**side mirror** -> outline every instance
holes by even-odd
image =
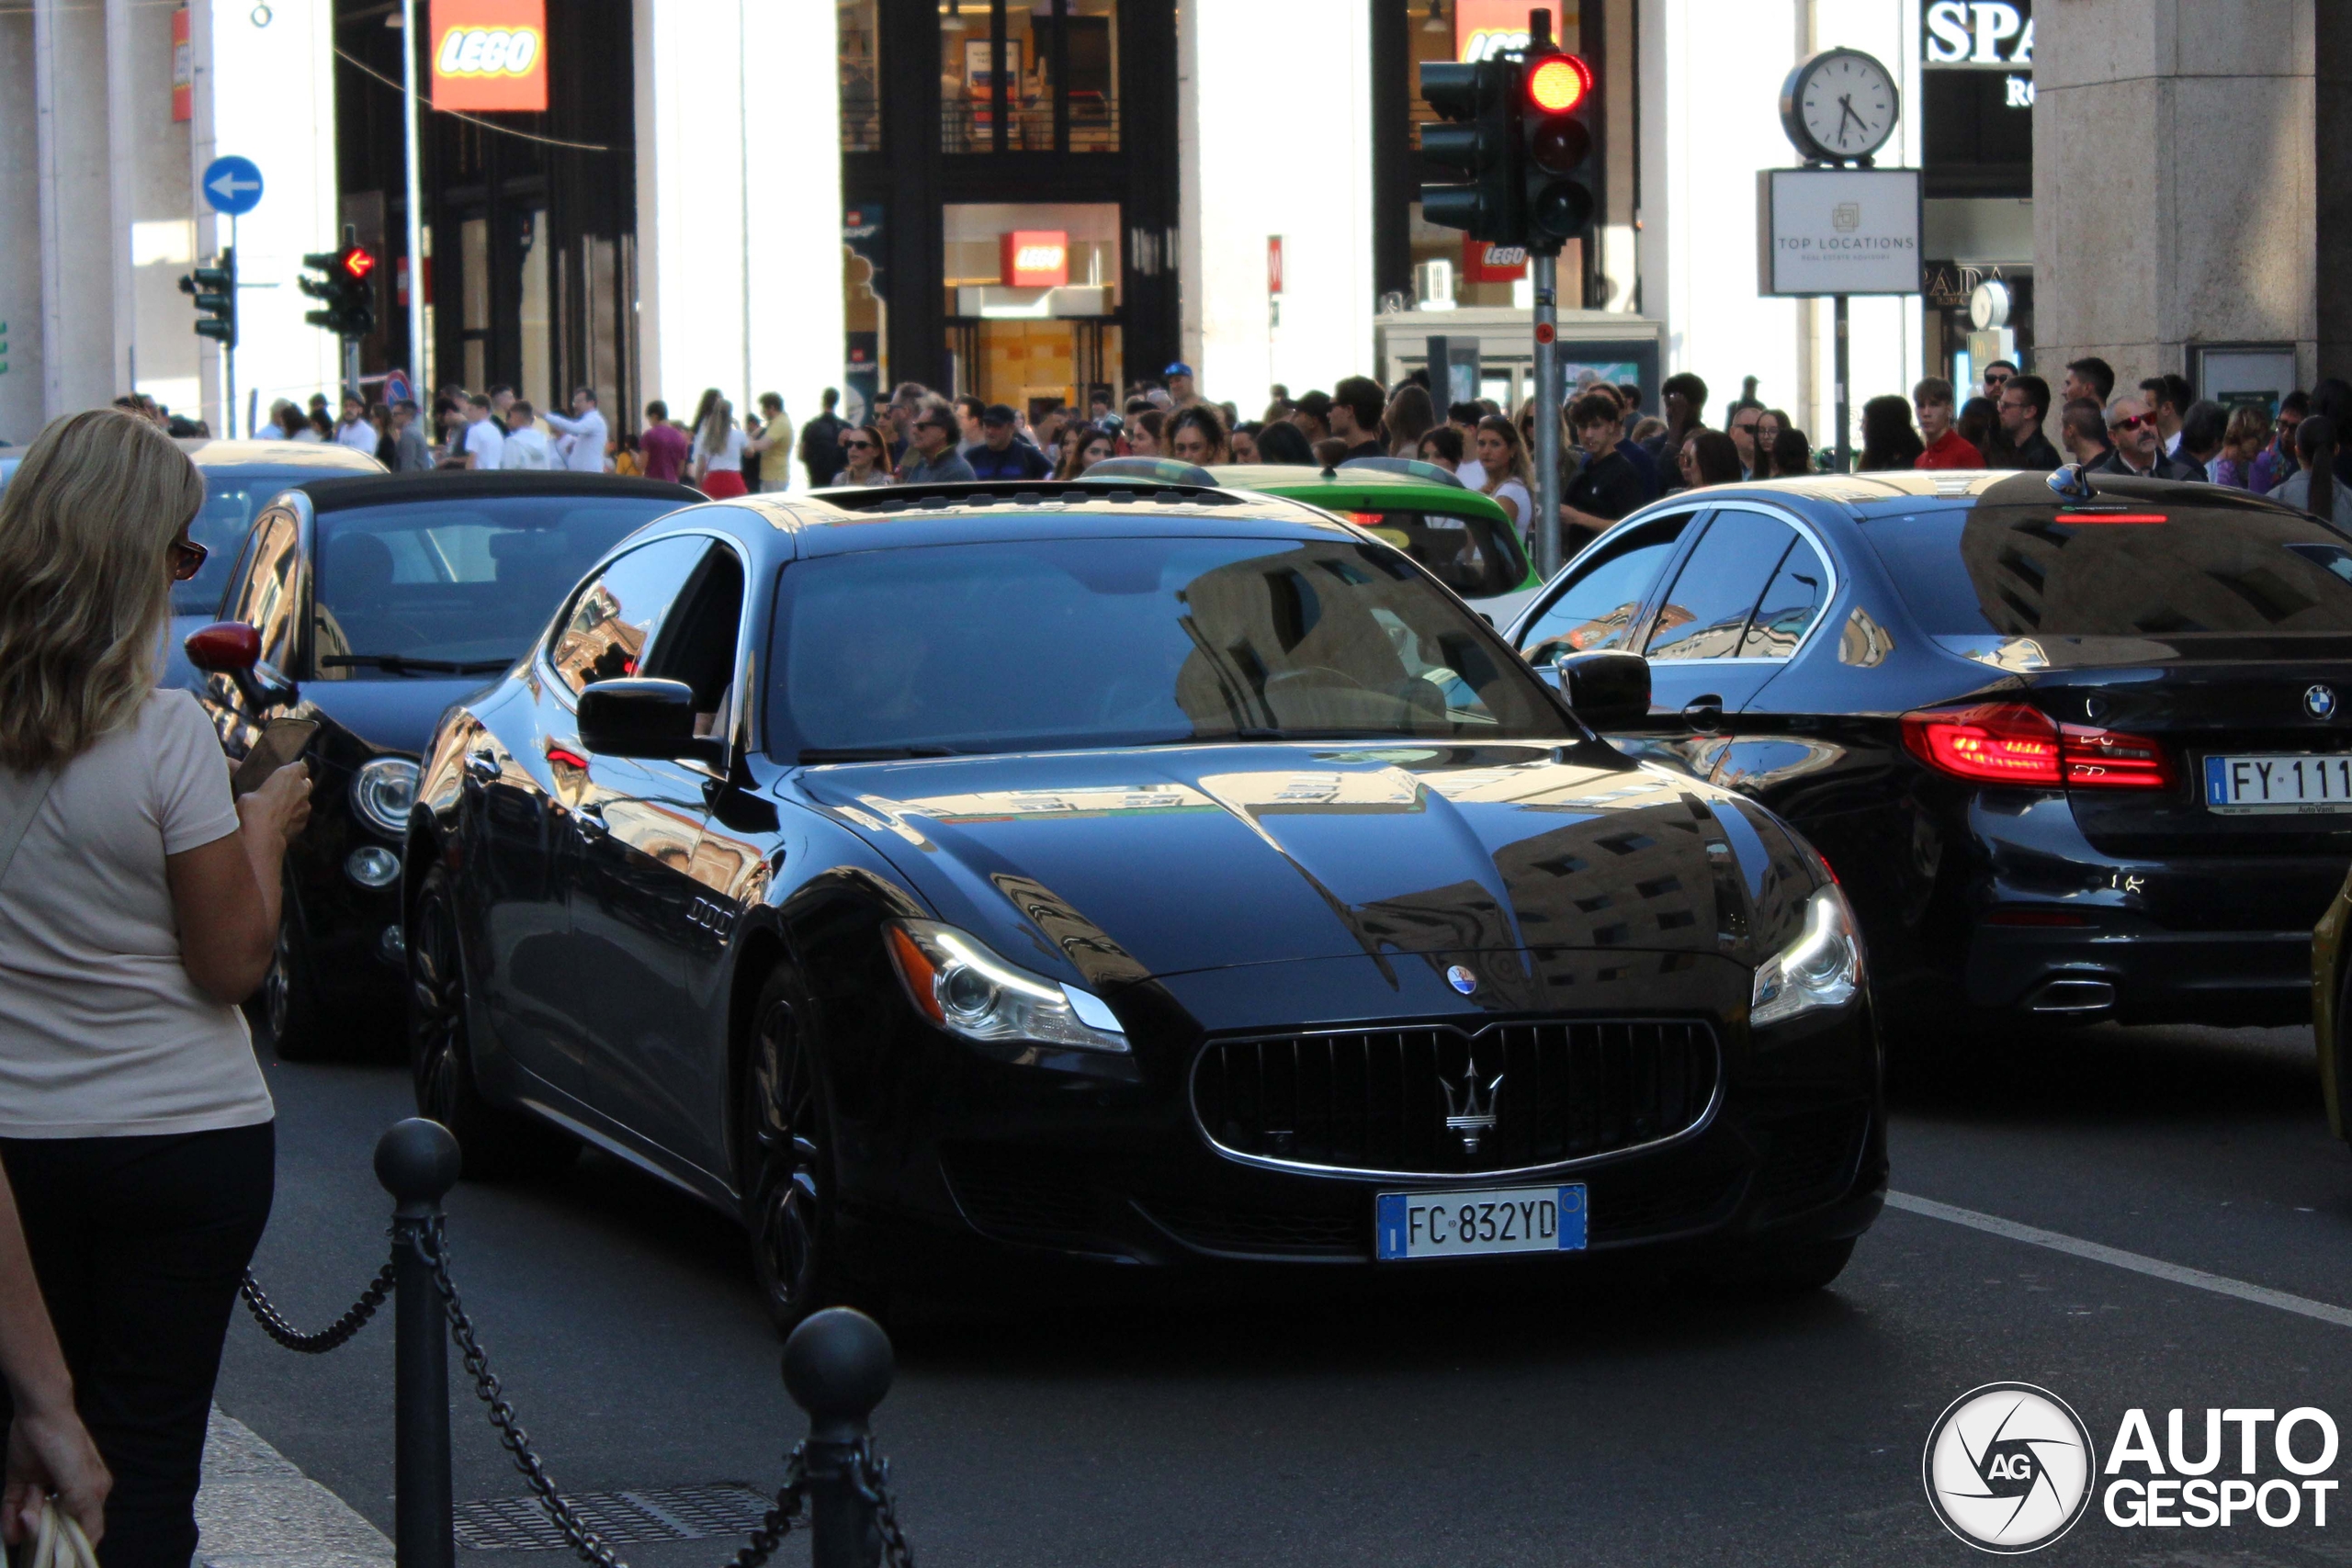
[[[294,704],[299,699],[299,685],[261,658],[262,639],[257,628],[245,622],[225,621],[209,624],[187,635],[182,645],[191,665],[201,671],[231,677],[247,702],[255,710]]]
[[[695,701],[692,688],[681,682],[662,679],[634,678],[597,682],[582,689],[575,713],[581,744],[588,752],[612,757],[723,762],[726,750],[723,741],[695,735]]]
[[[1651,675],[1645,657],[1623,649],[1600,649],[1562,655],[1551,668],[1551,675],[1566,704],[1586,725],[1599,731],[1635,725],[1647,718],[1651,705]]]
[[[191,665],[205,672],[236,674],[252,671],[259,661],[262,644],[258,629],[247,623],[233,620],[211,623],[188,634],[182,644]]]

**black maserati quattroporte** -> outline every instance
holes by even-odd
[[[1878,1212],[1886,1179],[1879,1054],[1859,938],[1820,858],[1754,802],[1618,754],[1569,711],[1646,705],[1645,665],[1605,652],[1541,675],[1406,554],[1309,506],[1200,486],[1104,480],[718,502],[676,513],[613,550],[566,599],[533,657],[446,715],[429,752],[402,861],[419,1105],[457,1130],[474,1173],[544,1160],[588,1141],[743,1217],[772,1312],[787,1322],[845,1285],[1008,1252],[1134,1265],[1311,1264],[1408,1273],[1466,1267],[1544,1269],[1624,1248],[1800,1288],[1827,1281]]]

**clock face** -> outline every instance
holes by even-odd
[[[1804,132],[1825,156],[1849,159],[1871,154],[1888,140],[1896,122],[1898,94],[1886,68],[1873,57],[1842,49],[1823,55],[1811,65],[1798,87],[1794,107]]]

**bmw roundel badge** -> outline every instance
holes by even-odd
[[[2315,683],[2307,688],[2302,696],[2302,703],[2308,714],[2314,718],[2326,719],[2332,716],[2337,706],[2337,695],[2331,686],[2322,683]]]
[[[1465,966],[1454,964],[1446,970],[1446,977],[1453,987],[1464,996],[1470,995],[1476,990],[1477,984],[1476,976]]]

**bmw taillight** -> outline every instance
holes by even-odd
[[[1973,782],[2048,788],[2168,788],[2175,782],[2168,758],[2158,740],[2088,726],[2061,725],[2026,704],[1980,704],[1966,708],[1914,712],[1901,719],[1905,749],[1938,771]]]

